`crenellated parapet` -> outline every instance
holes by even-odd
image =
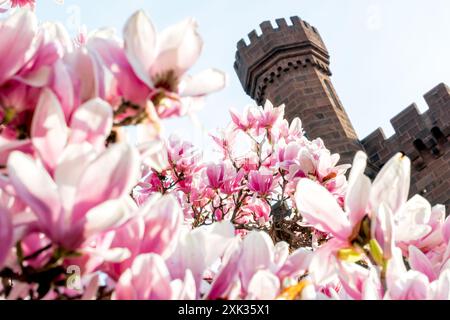
[[[235,62],[234,67],[243,86],[247,94],[259,102],[264,100],[265,95],[265,91],[268,85],[275,82],[284,74],[296,69],[311,66],[319,68],[326,74],[331,75],[329,68],[329,56],[325,45],[317,29],[298,17],[291,17],[289,23],[283,18],[275,20],[276,26],[275,28],[270,21],[265,21],[260,24],[260,30],[253,30],[248,34],[249,44],[243,38],[238,42]]]
[[[429,107],[424,113],[420,113],[415,103],[411,105],[390,120],[395,132],[391,137],[386,138],[382,129],[377,129],[361,141],[372,165],[380,169],[396,152],[404,152],[412,160],[412,167],[411,194],[420,193],[435,203],[440,202],[449,205],[450,175],[450,88],[442,82],[423,96]]]

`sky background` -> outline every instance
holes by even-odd
[[[61,21],[73,35],[81,24],[90,30],[107,26],[114,27],[121,35],[123,26],[130,15],[138,9],[144,9],[152,20],[156,28],[160,30],[187,17],[193,17],[199,22],[199,31],[205,43],[202,55],[192,70],[192,74],[210,67],[221,69],[228,74],[228,84],[224,90],[208,97],[204,109],[197,114],[204,129],[197,128],[188,118],[165,121],[166,134],[175,133],[205,149],[210,148],[211,142],[206,133],[226,126],[229,120],[228,108],[232,107],[241,110],[252,101],[244,92],[233,68],[236,44],[242,38],[248,40],[246,35],[264,20],[271,20],[273,25],[276,18],[298,16],[318,28],[331,56],[332,81],[358,135],[362,139],[378,127],[382,127],[387,137],[394,133],[389,120],[411,103],[416,102],[421,112],[428,109],[422,95],[441,82],[450,84],[450,0],[339,0],[244,0],[218,1],[214,0],[166,1],[144,0],[37,0],[37,14],[40,20]]]

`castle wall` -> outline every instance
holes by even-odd
[[[450,88],[444,84],[440,84],[423,96],[430,108],[421,115],[414,103],[390,120],[396,133],[387,139],[380,127],[361,141],[372,164],[379,169],[397,152],[404,152],[412,160],[412,170],[410,195],[419,194],[425,197],[433,204],[440,203],[445,204],[448,210],[450,203]]]

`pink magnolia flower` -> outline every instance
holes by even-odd
[[[202,154],[200,150],[196,148],[193,144],[187,141],[183,141],[178,136],[173,135],[168,138],[166,145],[166,147],[168,154],[168,158],[169,162],[175,170],[176,169],[179,173],[184,173],[187,178],[191,173],[195,172],[198,167],[201,160]]]
[[[139,79],[135,74],[132,67],[129,62],[122,47],[122,44],[110,30],[101,30],[94,33],[87,39],[86,48],[95,55],[99,56],[103,65],[108,69],[104,71],[106,75],[111,75],[111,83],[106,84],[106,99],[115,107],[121,103],[122,98],[135,104],[144,106],[149,95],[150,91],[146,84]]]
[[[289,249],[287,243],[281,242],[274,245],[269,236],[264,232],[251,231],[241,242],[237,239],[229,245],[222,260],[222,264],[220,269],[217,273],[206,296],[209,299],[225,298],[230,299],[244,298],[247,299],[274,299],[279,295],[284,281],[289,278],[295,279],[303,275],[308,270],[311,252],[304,249],[299,249],[289,256]]]
[[[409,177],[410,163],[409,159],[400,154],[393,157],[383,168],[373,183],[364,174],[366,162],[366,155],[361,152],[356,155],[350,175],[345,201],[344,212],[333,196],[322,186],[308,179],[301,179],[298,184],[295,199],[298,210],[307,222],[319,230],[331,234],[334,238],[318,249],[311,264],[318,281],[325,281],[329,275],[334,273],[333,260],[335,256],[339,255],[340,249],[353,247],[352,242],[359,234],[361,221],[368,214],[372,220],[372,235],[378,242],[383,250],[385,257],[389,259],[393,244],[391,232],[392,226],[389,222],[393,215],[389,212],[398,210],[406,201],[409,189]],[[379,220],[383,217],[384,224]]]
[[[230,109],[230,114],[233,122],[237,129],[244,131],[246,131],[254,128],[257,122],[257,119],[255,115],[256,109],[254,106],[247,106],[244,110],[242,117],[238,114],[236,110],[232,109]]]
[[[100,99],[91,100],[80,106],[72,116],[69,124],[67,124],[63,112],[62,107],[54,94],[49,89],[44,89],[41,95],[34,113],[30,131],[31,141],[34,148],[41,158],[43,162],[52,174],[57,165],[66,147],[72,144],[77,144],[86,143],[91,145],[97,152],[101,152],[104,148],[104,141],[111,131],[112,125],[112,111],[109,105]]]
[[[369,265],[368,269],[354,263],[350,263],[343,261],[339,261],[337,265],[338,267],[337,274],[341,284],[346,293],[353,299],[358,300],[378,300],[382,299],[384,292],[380,279],[380,275],[373,265]]]
[[[167,265],[173,278],[184,278],[184,270],[190,270],[195,280],[196,288],[201,288],[202,281],[206,272],[224,253],[226,249],[235,237],[234,229],[231,223],[227,221],[222,221],[209,226],[203,226],[190,231],[185,227],[182,231],[176,248],[172,255],[166,261]],[[197,297],[200,297],[200,292],[197,292]]]
[[[180,233],[183,216],[178,200],[172,195],[168,195],[154,194],[138,209],[128,221],[121,226],[101,236],[101,240],[103,244],[109,250],[125,249],[129,251],[129,256],[125,259],[117,263],[112,261],[101,268],[115,279],[121,275],[124,270],[130,266],[134,258],[140,254],[151,253],[157,254],[164,258],[169,257],[173,252],[177,244]],[[93,253],[96,253],[94,248]]]
[[[232,182],[236,176],[236,170],[229,161],[225,161],[217,164],[213,163],[207,164],[205,170],[206,177],[208,185],[210,188],[218,190],[223,188],[225,184]]]
[[[36,51],[37,18],[34,14],[27,10],[19,10],[9,17],[0,21],[0,33],[2,40],[2,46],[0,50],[0,55],[2,58],[0,62],[0,86],[15,76],[26,64],[32,58]]]
[[[230,126],[229,125],[226,129],[222,130],[220,130],[218,135],[210,135],[215,143],[219,148],[219,153],[220,151],[223,155],[223,159],[232,159],[234,155],[234,149],[233,147],[237,137],[236,135],[236,131]]]
[[[104,231],[114,226],[123,219],[125,213],[122,204],[123,198],[127,196],[136,182],[139,171],[138,159],[135,150],[125,145],[115,145],[97,156],[82,145],[75,145],[66,149],[62,158],[56,167],[52,178],[42,165],[30,157],[20,152],[15,152],[10,155],[7,166],[9,177],[20,199],[29,206],[37,218],[36,227],[57,244],[69,249],[77,249],[84,240],[100,231]]]
[[[282,123],[284,116],[284,110],[285,106],[284,105],[274,108],[272,103],[268,100],[266,100],[264,107],[259,107],[256,117],[258,125],[258,129],[270,129],[277,125]]]
[[[254,170],[249,173],[248,182],[248,186],[250,190],[257,193],[261,195],[268,195],[276,187],[276,183],[272,171],[262,169],[259,171]]]
[[[190,300],[195,299],[196,293],[196,289],[194,280],[190,271],[186,270],[183,280],[179,279],[172,280],[170,273],[163,259],[159,255],[152,253],[137,256],[131,267],[122,274],[116,285],[112,298],[114,300],[168,300],[172,299],[179,300]]]
[[[281,137],[288,143],[304,137],[304,133],[302,125],[301,119],[297,117],[292,120],[290,124],[289,123],[285,118],[282,123],[279,127],[280,133],[280,137]]]
[[[402,249],[404,253],[408,253],[408,247],[412,245],[420,248],[426,252],[437,248],[445,243],[442,232],[445,216],[445,208],[443,205],[432,208],[429,202],[419,195],[414,195],[394,216],[394,222],[396,226],[396,244]]]
[[[128,20],[124,29],[124,42],[125,54],[137,77],[147,85],[153,92],[153,99],[158,113],[162,116],[175,114],[182,115],[179,111],[168,111],[164,109],[164,98],[172,101],[169,105],[172,109],[181,110],[183,97],[200,97],[223,88],[225,83],[224,74],[216,70],[210,69],[204,71],[195,76],[185,76],[186,71],[193,65],[200,55],[203,43],[196,30],[198,24],[192,19],[188,19],[166,29],[159,34],[157,34],[150,20],[143,11],[138,11]]]
[[[386,275],[387,291],[384,298],[396,300],[424,300],[429,299],[448,300],[450,297],[450,271],[447,266],[442,268],[439,275],[435,272],[437,269],[431,265],[419,250],[410,246],[410,257],[409,262],[411,265],[411,269],[407,271],[400,249],[396,248],[393,254],[393,259],[389,262]]]
[[[271,207],[267,202],[253,196],[241,209],[236,222],[244,224],[243,219],[248,219],[249,221],[253,221],[261,225],[263,225],[270,220]]]

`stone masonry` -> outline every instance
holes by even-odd
[[[276,105],[286,104],[286,116],[289,121],[300,116],[307,136],[312,139],[321,137],[330,151],[341,154],[341,163],[351,163],[356,151],[363,150],[368,154],[369,160],[367,172],[372,178],[395,153],[402,152],[412,160],[412,170],[410,195],[421,194],[433,204],[440,203],[445,204],[448,211],[450,204],[450,89],[446,84],[440,84],[424,95],[429,109],[421,115],[414,103],[390,120],[396,133],[387,139],[380,127],[364,139],[359,140],[348,116],[331,82],[330,57],[323,41],[316,28],[297,17],[290,17],[290,24],[284,19],[277,19],[275,28],[270,21],[265,21],[260,24],[260,36],[255,29],[247,35],[251,41],[247,44],[243,39],[238,42],[234,68],[246,93],[261,105],[267,98]]]

